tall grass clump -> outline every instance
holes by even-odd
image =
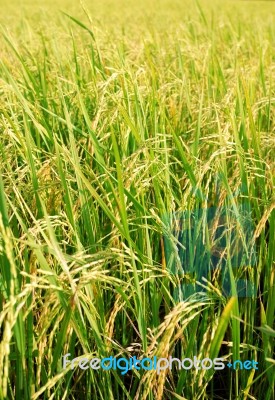
[[[0,64],[0,399],[100,399],[104,400],[207,399],[274,400],[274,310],[275,306],[274,269],[275,208],[274,195],[275,26],[273,2],[214,2],[210,5],[203,2],[126,2],[72,5],[65,0],[42,7],[27,2],[21,10],[13,4],[6,5],[6,22],[1,16]],[[222,358],[228,361],[251,359],[258,362],[259,369],[189,370],[168,369],[160,372],[133,369],[123,376],[119,370],[63,369],[61,357],[67,353],[73,358],[135,357]]]

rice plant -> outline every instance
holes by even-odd
[[[164,1],[73,3],[62,0],[46,3],[29,1],[21,5],[16,1],[6,4],[0,1],[4,13],[0,17],[0,389],[0,400],[82,399],[123,400],[187,399],[274,400],[274,319],[275,297],[274,249],[275,229],[274,211],[275,107],[275,39],[274,2],[229,1],[225,2]],[[84,357],[89,361],[96,358],[134,358],[223,359],[232,366],[236,360],[254,360],[258,368],[212,369],[173,367],[159,370],[132,368],[123,373],[122,369],[81,369],[76,363]],[[66,354],[76,359],[74,368],[63,362]]]

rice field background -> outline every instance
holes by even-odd
[[[275,1],[269,1],[104,1],[25,1],[0,1],[0,346],[0,399],[19,400],[66,399],[139,400],[182,399],[274,400],[274,319],[275,297],[274,247],[275,229],[274,213],[275,133]],[[133,369],[123,376],[118,370],[103,371],[62,368],[62,356],[67,353],[74,357],[134,357],[223,358],[229,361],[252,359],[258,362],[259,370],[165,370],[160,372]],[[249,221],[249,236],[245,236],[243,220]],[[240,289],[237,282],[247,282],[249,286]],[[230,289],[224,291],[225,275]]]

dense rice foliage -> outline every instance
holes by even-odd
[[[0,77],[0,399],[120,399],[274,399],[274,309],[275,305],[274,270],[274,177],[275,33],[274,2],[224,2],[199,3],[188,1],[125,1],[80,4],[63,1],[33,4],[30,0],[19,7],[16,1],[6,4],[1,0]],[[133,370],[124,375],[117,371],[62,369],[61,357],[66,353],[89,358],[114,356],[127,357],[223,357],[229,360],[253,359],[259,362],[259,370],[169,370],[160,372]],[[177,290],[188,281],[193,286],[198,274],[198,235],[192,236],[194,274],[189,274],[188,266],[180,261],[184,245],[176,225],[177,215],[203,210],[205,216],[212,207],[225,210],[222,218],[217,217],[210,228],[206,218],[200,219],[199,230],[204,248],[210,254],[217,253],[219,235],[224,235],[227,244],[217,257],[224,260],[230,277],[231,293],[227,296],[222,290],[222,268],[208,271],[203,288],[187,299]],[[252,242],[257,255],[253,263],[248,251],[248,264],[231,266],[231,241],[242,240],[242,248],[246,247],[238,217],[244,208],[251,218]],[[244,278],[251,282],[255,292],[247,297],[238,297],[236,280]],[[187,222],[187,232],[191,232],[191,225]]]

